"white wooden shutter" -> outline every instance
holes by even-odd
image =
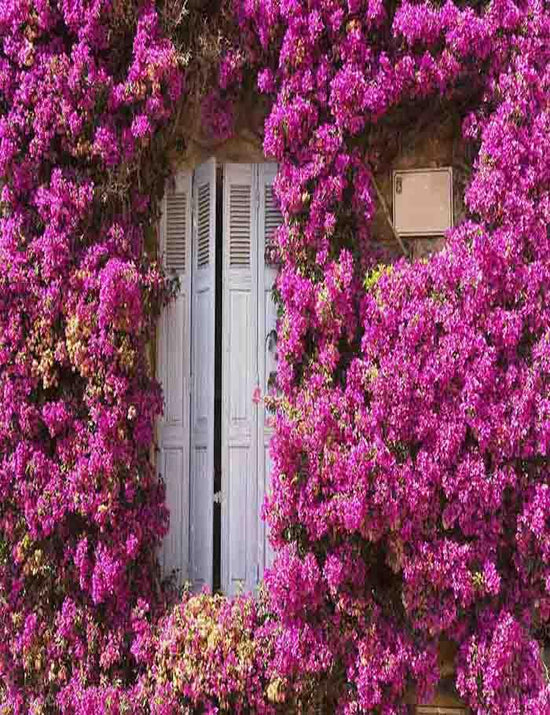
[[[273,184],[277,171],[277,164],[267,163],[258,165],[259,196],[258,265],[259,298],[258,303],[258,351],[259,377],[263,396],[269,392],[270,377],[274,377],[277,368],[276,359],[276,342],[277,310],[272,293],[277,275],[277,267],[264,259],[274,241],[274,233],[283,220],[273,193]],[[266,494],[269,490],[271,466],[269,447],[273,433],[273,429],[268,422],[269,415],[263,402],[259,405],[258,426],[258,465],[257,469],[258,491],[258,580],[262,579],[265,568],[271,566],[273,559],[273,552],[267,539],[267,526],[260,516],[261,510]]]
[[[163,573],[166,577],[176,570],[176,580],[179,586],[188,578],[188,546],[189,519],[188,504],[189,482],[189,391],[190,369],[190,280],[191,268],[190,253],[191,213],[191,175],[187,172],[181,172],[176,176],[174,185],[169,188],[163,200],[160,228],[160,245],[162,262],[168,274],[179,277],[180,289],[176,298],[163,310],[160,319],[157,347],[158,374],[164,393],[164,413],[158,425],[159,449],[159,469],[166,486],[166,499],[170,514],[169,532],[162,545],[160,557]]]
[[[250,590],[254,587],[257,571],[257,485],[255,477],[257,464],[257,429],[258,407],[252,399],[257,380],[257,255],[258,251],[255,196],[253,179],[255,174],[253,166],[246,164],[226,164],[224,176],[224,247],[223,270],[223,323],[222,430],[222,492],[221,585],[225,593],[234,594],[242,590]]]
[[[212,587],[213,575],[213,508],[214,486],[214,411],[215,353],[215,315],[216,165],[213,159],[198,168],[195,173],[193,187],[194,216],[193,223],[193,241],[191,371],[191,449],[189,503],[190,507],[190,575],[195,591],[206,585]]]

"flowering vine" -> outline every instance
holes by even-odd
[[[265,509],[277,554],[263,601],[187,595],[165,615],[154,553],[169,518],[149,452],[162,398],[147,357],[156,317],[170,289],[145,249],[166,170],[162,142],[185,92],[184,64],[153,0],[0,0],[0,42],[0,702],[5,713],[244,712],[308,711],[398,713],[410,687],[428,697],[440,677],[436,651],[441,638],[455,642],[458,693],[476,713],[550,713],[550,698],[541,661],[540,639],[550,616],[549,380],[550,162],[550,13],[542,0],[441,3],[371,0],[235,0],[221,10],[235,19],[230,48],[220,64],[219,85],[208,90],[202,107],[205,127],[225,138],[232,130],[234,104],[251,79],[270,102],[263,149],[281,164],[275,187],[285,221],[277,236],[282,316],[278,332],[279,364],[273,490]],[[466,197],[468,220],[448,233],[445,250],[426,261],[381,263],[373,222],[378,200],[373,175],[383,160],[379,130],[394,113],[442,101],[461,107],[464,135],[478,152]]]
[[[154,134],[167,122],[182,91],[182,68],[172,44],[163,37],[154,3],[112,3],[107,0],[64,2],[6,0],[0,4],[1,65],[0,172],[2,177],[0,230],[0,528],[0,698],[4,712],[78,711],[89,688],[134,678],[128,643],[138,597],[157,604],[154,550],[168,523],[163,493],[149,459],[153,422],[161,410],[161,392],[150,373],[145,352],[157,313],[167,293],[163,276],[144,254],[144,234],[150,224],[156,186],[139,183],[141,165],[147,161]]]
[[[543,2],[499,0],[486,4],[318,0],[254,3],[235,1],[242,41],[260,90],[272,97],[272,109],[265,126],[264,152],[281,162],[276,187],[285,222],[277,237],[282,266],[277,285],[284,311],[279,327],[278,412],[273,446],[273,493],[265,508],[278,558],[266,579],[272,606],[283,627],[274,642],[275,663],[290,690],[308,675],[332,686],[336,712],[404,712],[403,698],[413,683],[420,697],[429,697],[439,679],[437,648],[441,638],[456,643],[457,690],[474,712],[546,712],[550,707],[538,638],[549,617],[548,502],[548,393],[550,165],[549,161],[550,15]],[[478,150],[466,196],[468,220],[448,233],[445,250],[428,260],[380,265],[373,223],[377,192],[372,178],[381,157],[376,138],[386,118],[440,98],[461,107],[464,137]]]

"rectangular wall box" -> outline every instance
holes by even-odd
[[[393,174],[393,210],[394,226],[398,234],[402,236],[440,236],[453,225],[453,190],[452,167],[433,169],[396,170]]]

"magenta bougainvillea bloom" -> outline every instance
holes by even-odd
[[[328,712],[396,714],[409,687],[429,696],[439,679],[437,648],[442,637],[456,643],[457,690],[475,713],[550,713],[550,696],[542,664],[540,640],[550,617],[550,231],[550,11],[543,0],[440,3],[372,0],[232,0],[222,10],[235,21],[235,41],[220,62],[218,85],[205,92],[202,124],[221,139],[232,134],[240,89],[254,81],[269,103],[263,150],[281,164],[275,186],[285,223],[277,232],[279,321],[273,491],[264,509],[278,557],[267,577],[264,601],[188,595],[166,615],[157,588],[155,549],[168,526],[163,494],[150,460],[154,421],[162,409],[161,391],[151,374],[146,352],[160,307],[169,296],[169,285],[143,248],[154,219],[159,182],[145,170],[155,159],[153,138],[169,125],[186,85],[182,63],[153,0],[0,0],[0,703],[5,713],[288,712],[324,701]],[[444,250],[426,261],[382,263],[373,228],[378,129],[393,112],[442,102],[459,103],[464,135],[478,154],[465,197],[468,219],[448,234]]]
[[[438,681],[437,644],[442,637],[457,643],[457,687],[475,713],[550,712],[537,632],[549,619],[550,573],[549,391],[550,163],[550,13],[543,2],[502,0],[480,5],[322,0],[254,3],[236,1],[235,8],[258,87],[274,102],[265,126],[265,152],[281,162],[276,189],[285,221],[277,236],[282,267],[277,284],[284,311],[280,324],[277,429],[272,447],[274,487],[265,510],[278,556],[267,581],[272,606],[283,627],[275,639],[275,660],[282,676],[293,682],[309,674],[320,680],[340,677],[337,712],[401,712],[403,694],[411,683],[427,695]],[[377,196],[371,179],[376,147],[368,141],[369,132],[397,109],[440,98],[461,101],[465,137],[478,151],[466,196],[468,219],[448,234],[445,250],[427,261],[379,266],[372,221]]]
[[[182,90],[182,74],[175,48],[162,35],[154,3],[54,2],[7,0],[0,3],[0,100],[0,154],[2,193],[0,228],[0,545],[0,699],[4,712],[76,711],[76,702],[94,712],[94,691],[104,682],[115,692],[117,680],[124,684],[132,667],[128,645],[133,628],[137,595],[155,605],[154,548],[166,529],[167,516],[162,492],[148,458],[154,419],[161,409],[160,387],[151,379],[145,352],[155,315],[166,294],[165,279],[143,254],[144,232],[150,222],[147,201],[135,192],[135,178],[155,132],[166,123]],[[120,183],[123,201],[113,195]]]

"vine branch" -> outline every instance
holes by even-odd
[[[374,174],[371,170],[372,181],[376,191],[379,202],[382,208],[387,222],[394,236],[402,251],[404,256],[408,259],[410,258],[409,253],[402,239],[394,227],[389,208],[385,199],[374,176]]]

